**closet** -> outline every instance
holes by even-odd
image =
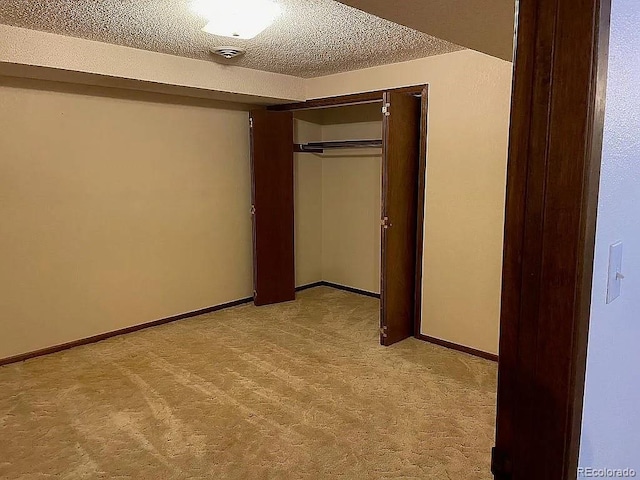
[[[331,254],[322,263],[325,273],[344,280],[334,282],[349,286],[351,282],[365,282],[370,292],[379,280],[380,304],[380,342],[389,345],[415,334],[415,299],[419,279],[417,238],[422,232],[423,196],[419,194],[424,177],[426,154],[427,86],[421,86],[313,100],[297,104],[279,105],[250,112],[254,278],[254,303],[259,306],[294,300],[296,292],[296,267],[299,277],[309,274],[295,261],[315,255],[312,251],[301,252],[309,242],[296,237],[296,226],[302,223],[313,226],[314,220],[300,215],[324,215],[322,238]],[[322,176],[324,200],[320,210],[311,207],[295,209],[296,197],[305,194],[296,190],[296,166]],[[349,272],[349,264],[356,257],[360,258],[358,272]],[[306,235],[311,242],[316,232],[305,228]],[[379,204],[378,214],[371,208],[377,197]],[[360,230],[350,229],[350,223],[363,225]],[[354,168],[362,168],[362,179],[354,172]],[[369,197],[361,203],[358,192]]]

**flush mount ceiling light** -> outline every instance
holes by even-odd
[[[192,0],[191,9],[197,14],[205,18],[208,22],[203,31],[214,35],[245,39],[251,39],[271,25],[280,14],[280,6],[270,0]]]

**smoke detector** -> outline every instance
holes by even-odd
[[[217,47],[209,50],[214,54],[222,57],[226,59],[230,59],[235,58],[241,56],[245,54],[246,50],[239,47],[229,46],[223,46]]]

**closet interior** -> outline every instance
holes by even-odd
[[[419,192],[420,178],[424,176],[424,161],[426,146],[426,86],[317,100],[301,104],[278,106],[251,112],[252,188],[252,207],[254,250],[254,301],[257,306],[293,300],[297,289],[320,282],[380,298],[380,341],[385,346],[414,335],[415,301],[418,254]]]

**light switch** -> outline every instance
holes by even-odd
[[[623,245],[621,241],[610,246],[609,255],[608,280],[607,295],[607,305],[620,296],[621,292],[621,285],[624,278],[622,270],[622,263]]]

